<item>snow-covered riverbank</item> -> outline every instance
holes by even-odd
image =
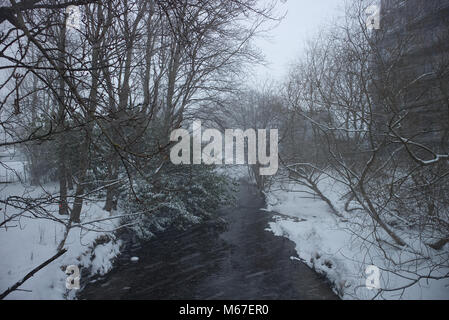
[[[75,297],[75,290],[67,290],[65,268],[70,265],[76,265],[82,269],[87,268],[92,273],[105,274],[112,266],[112,260],[118,255],[120,247],[120,241],[112,238],[112,234],[100,231],[113,230],[119,222],[117,218],[85,225],[84,229],[74,228],[70,231],[64,246],[68,251],[63,255],[38,272],[15,291],[8,295],[5,299],[70,299]],[[38,219],[27,213],[23,213],[20,217],[9,222],[0,229],[0,293],[23,278],[26,274],[57,253],[57,247],[64,236],[65,228],[63,224],[50,218],[41,217]],[[24,188],[20,183],[0,185],[0,197],[3,201],[10,196],[31,196],[36,197],[45,194],[41,188]],[[92,221],[108,218],[110,214],[102,209],[104,204],[100,202],[88,201],[83,207],[81,223],[88,223]],[[0,221],[4,221],[4,211],[10,216],[20,211],[11,207],[5,208],[3,204],[0,213],[2,217]],[[47,196],[54,196],[57,189],[56,184],[43,186]],[[51,212],[57,212],[57,205],[50,205],[45,208]],[[58,217],[64,219],[63,215]]]
[[[402,271],[398,271],[402,276],[395,275],[396,269],[392,262],[385,259],[382,251],[375,245],[368,228],[363,228],[372,222],[363,215],[353,211],[349,217],[343,208],[344,204],[340,199],[344,192],[341,186],[324,181],[320,185],[327,197],[333,201],[340,213],[344,214],[345,218],[339,218],[331,213],[326,203],[305,193],[304,187],[297,185],[275,185],[268,194],[268,205],[267,210],[278,213],[275,222],[270,223],[269,228],[274,234],[288,238],[296,243],[296,249],[300,258],[312,268],[325,275],[333,283],[335,292],[345,299],[372,299],[378,291],[366,289],[366,280],[368,276],[365,272],[368,266],[373,265],[380,268],[380,284],[383,289],[395,288],[407,285],[413,281],[403,278],[409,276]],[[384,292],[376,298],[395,299],[449,299],[449,279],[443,280],[422,280],[404,291]],[[396,257],[403,262],[414,257],[406,251],[392,249],[387,255]],[[429,265],[424,264],[417,267],[421,274],[444,275],[448,270],[431,271]],[[416,248],[421,245],[410,230],[406,230],[404,234]],[[438,259],[441,252],[447,254],[449,248],[447,244],[440,252],[427,252],[432,259]],[[286,190],[296,190],[291,192]]]

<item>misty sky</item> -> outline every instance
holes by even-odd
[[[268,78],[274,78],[281,81],[283,75],[287,73],[289,64],[300,55],[304,47],[305,41],[316,34],[320,27],[328,21],[328,19],[338,16],[340,12],[338,9],[342,8],[344,4],[344,0],[288,0],[284,3],[280,2],[278,12],[288,12],[284,19],[274,30],[270,31],[268,39],[263,38],[257,40],[256,44],[262,51],[269,65],[266,67],[260,66],[256,68],[255,75],[259,81]]]

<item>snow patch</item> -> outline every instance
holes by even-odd
[[[334,291],[343,299],[372,299],[377,291],[366,288],[366,277],[365,270],[369,265],[373,265],[390,270],[392,267],[377,247],[368,244],[374,239],[370,239],[369,228],[365,228],[367,221],[352,211],[350,219],[340,219],[332,214],[326,204],[317,197],[307,195],[302,191],[308,191],[303,186],[290,184],[291,185],[275,185],[267,195],[267,210],[275,213],[275,222],[269,223],[269,229],[274,235],[288,238],[296,244],[296,250],[301,260],[319,273],[323,274],[332,282]],[[381,298],[388,299],[449,299],[449,279],[443,280],[424,280],[402,292],[383,293]],[[342,186],[324,180],[320,186],[341,212],[344,213],[344,202],[340,200],[345,190]],[[381,288],[395,288],[408,283],[391,272],[381,271]],[[405,261],[408,257],[406,252],[392,252],[388,254],[398,254]],[[411,234],[409,240],[414,239]],[[367,240],[362,242],[363,237]],[[286,190],[295,190],[291,192]]]
[[[67,290],[65,284],[67,276],[64,271],[68,265],[75,265],[81,269],[88,268],[92,274],[104,274],[112,268],[112,261],[120,253],[121,241],[113,238],[110,233],[102,232],[97,230],[112,230],[118,226],[119,219],[102,221],[88,226],[96,231],[79,230],[81,228],[73,228],[69,233],[64,246],[68,251],[63,255],[38,272],[21,286],[19,291],[12,292],[5,298],[10,300],[19,299],[75,299],[76,290]],[[6,228],[0,228],[0,289],[1,293],[20,280],[30,271],[54,255],[58,245],[64,236],[65,228],[61,223],[47,219],[36,219],[29,214],[24,214],[20,218],[6,224]],[[103,210],[104,202],[86,201],[82,211],[81,222],[85,222],[109,218],[110,213]],[[20,184],[15,184],[9,184],[1,189],[0,197],[4,199],[11,195],[21,195],[36,196],[42,193],[42,188],[25,188]],[[57,190],[56,183],[43,186],[49,194],[55,194]],[[57,215],[57,205],[46,207],[61,219],[65,218]],[[15,209],[8,207],[8,214],[13,214]]]

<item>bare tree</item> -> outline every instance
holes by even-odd
[[[0,147],[19,147],[27,156],[33,184],[39,186],[49,181],[59,181],[58,195],[48,194],[33,198],[22,195],[11,196],[0,200],[8,208],[14,208],[15,213],[5,210],[3,226],[27,213],[38,219],[48,219],[63,224],[66,228],[65,236],[58,246],[58,251],[63,250],[68,233],[75,228],[94,229],[95,222],[83,221],[83,205],[86,199],[105,197],[105,211],[115,210],[120,195],[129,195],[129,201],[140,201],[135,191],[137,184],[165,189],[162,181],[171,175],[183,176],[173,170],[161,170],[168,164],[169,132],[183,125],[186,118],[196,110],[201,102],[212,101],[223,92],[232,90],[236,79],[246,63],[256,61],[260,58],[252,46],[252,39],[260,32],[267,21],[274,21],[273,12],[275,1],[266,5],[254,0],[208,1],[191,0],[175,1],[159,1],[139,0],[111,1],[81,0],[76,1],[34,0],[12,1],[0,7],[0,72],[0,126],[7,137]],[[66,9],[72,5],[78,6],[82,17],[79,28],[68,27]],[[130,226],[135,222],[130,219],[123,226]],[[129,218],[139,214],[131,213],[123,215]],[[111,215],[111,219],[121,218]]]
[[[390,28],[385,17],[383,28],[373,31],[367,30],[365,10],[371,3],[367,1],[353,1],[348,4],[345,21],[322,33],[309,47],[306,57],[297,65],[288,82],[287,93],[290,109],[297,115],[307,122],[308,155],[297,153],[286,154],[284,164],[295,180],[299,180],[315,193],[320,194],[313,182],[323,175],[347,187],[346,210],[348,214],[362,213],[368,216],[364,229],[369,226],[377,247],[391,267],[387,271],[402,277],[413,285],[424,279],[439,279],[448,275],[439,276],[438,271],[447,267],[448,255],[441,252],[434,255],[431,250],[441,250],[448,241],[447,216],[449,205],[446,191],[448,186],[447,122],[447,87],[441,84],[448,82],[447,46],[439,42],[447,35],[447,26],[441,24],[441,31],[434,39],[440,48],[432,58],[421,53],[423,68],[407,68],[420,53],[423,34],[422,30],[410,27],[405,31]],[[414,256],[414,264],[405,262],[390,252],[391,247]],[[406,21],[419,21],[422,11],[407,12]],[[409,242],[410,232],[419,238],[425,247],[418,247]],[[424,265],[435,271],[422,274],[419,267]],[[383,291],[402,290],[406,288],[388,288]],[[432,10],[431,3],[424,9]]]

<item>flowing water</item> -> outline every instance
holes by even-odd
[[[220,228],[218,223],[210,223],[196,226],[182,232],[176,231],[165,232],[153,240],[143,243],[137,242],[130,244],[116,261],[113,270],[103,277],[91,278],[84,285],[77,298],[84,299],[228,299],[234,300],[273,299],[338,299],[325,279],[314,272],[305,264],[290,257],[297,257],[294,243],[288,239],[274,236],[271,232],[265,230],[273,219],[271,213],[259,210],[264,204],[254,187],[242,181],[239,192],[237,207],[222,209],[219,215],[228,222],[226,228]],[[139,257],[138,262],[130,262],[133,256]]]

